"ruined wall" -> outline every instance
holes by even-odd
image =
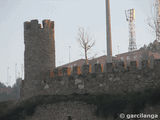
[[[118,65],[114,65],[111,63],[107,64],[105,70],[105,66],[102,70],[102,66],[100,64],[96,64],[95,66],[84,65],[81,69],[81,71],[78,67],[74,67],[72,70],[68,68],[64,68],[59,70],[55,69],[54,72],[49,73],[49,71],[45,76],[45,77],[39,84],[40,89],[35,91],[35,93],[31,93],[27,92],[29,91],[24,89],[25,93],[24,97],[25,96],[32,96],[40,94],[45,95],[67,95],[75,93],[80,94],[93,94],[97,95],[102,94],[115,94],[124,93],[135,91],[142,91],[149,88],[154,88],[160,85],[160,73],[159,75],[160,69],[160,60],[155,60],[154,62],[154,66],[148,66],[150,65],[147,61],[143,61],[141,67],[142,65],[141,69],[138,68],[136,62],[132,62],[131,61],[130,66],[125,66],[123,62],[116,64]],[[25,85],[25,80],[24,83]]]
[[[109,114],[105,116],[102,116],[102,114],[97,115],[97,106],[89,104],[83,103],[85,102],[71,101],[66,101],[64,102],[57,103],[51,104],[46,104],[38,106],[35,110],[34,114],[31,116],[24,116],[25,120],[121,120],[121,113],[113,114]],[[145,108],[138,113],[136,114],[142,114],[140,113],[151,115],[158,115],[158,118],[160,118],[160,116],[159,112],[160,106],[158,105],[154,106],[145,106]],[[124,112],[125,117],[125,118],[129,119],[127,114],[132,115],[130,114],[135,114],[131,112],[127,113],[126,114],[124,110],[122,113],[123,114]],[[146,120],[144,119],[151,120],[148,118],[141,118],[141,120]],[[155,117],[157,116],[152,116]],[[129,111],[128,109],[127,111]]]
[[[54,28],[54,22],[49,20],[44,20],[42,25],[38,23],[38,20],[32,20],[29,22],[25,22],[24,25],[24,35],[25,51],[24,55],[25,79],[26,83],[30,85],[27,86],[32,86],[32,88],[36,87],[39,83],[40,78],[43,78],[39,76],[41,75],[44,76],[43,73],[49,70],[53,70],[55,67],[55,47]],[[36,89],[38,89],[37,87]]]
[[[88,105],[88,104],[82,102],[78,102],[74,101],[75,102],[64,102],[47,105],[45,105],[39,106],[36,110],[36,111],[33,116],[27,118],[24,120],[103,120],[105,119],[99,118],[95,115],[96,110],[96,106],[92,105]]]

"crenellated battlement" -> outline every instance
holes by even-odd
[[[28,30],[35,29],[40,30],[49,29],[54,30],[54,21],[47,20],[43,20],[42,23],[43,24],[39,24],[38,20],[34,19],[36,20],[31,20],[30,22],[28,21],[24,22],[24,30]]]
[[[74,75],[86,75],[92,73],[107,73],[124,72],[131,71],[142,70],[143,72],[143,70],[158,68],[156,67],[160,66],[160,60],[156,59],[158,60],[154,60],[154,66],[151,66],[150,62],[145,60],[141,62],[141,66],[142,67],[138,66],[137,61],[131,61],[129,65],[127,65],[123,62],[111,63],[106,63],[106,65],[105,65],[98,63],[94,65],[89,65],[91,64],[86,65],[86,64],[80,67],[81,66],[75,66],[71,68],[69,67],[57,68],[52,71],[50,71],[50,77],[53,78],[59,76],[65,76],[69,75],[67,76]]]
[[[44,30],[46,28],[54,29],[54,21],[47,20],[43,20],[43,26]]]
[[[83,65],[82,67],[76,66],[72,68],[66,68],[68,67],[61,68],[57,68],[52,71],[50,71],[46,72],[45,77],[40,81],[38,85],[41,89],[35,89],[35,91],[31,93],[34,95],[40,94],[43,95],[67,95],[75,93],[78,94],[97,94],[95,95],[102,94],[118,94],[120,93],[125,94],[132,91],[142,91],[147,88],[152,88],[157,87],[160,83],[160,60],[154,60],[154,62],[153,66],[151,66],[149,61],[142,61],[141,64],[141,68],[138,66],[136,61],[132,61],[129,66],[126,66],[123,62],[115,63],[107,63],[106,65],[96,64],[92,66],[93,65]],[[30,91],[27,94],[32,96]]]

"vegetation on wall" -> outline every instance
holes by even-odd
[[[45,105],[63,102],[72,101],[78,101],[97,106],[95,113],[98,117],[103,117],[107,118],[109,116],[113,116],[114,118],[118,117],[119,113],[126,113],[124,112],[131,113],[140,113],[146,106],[147,105],[153,106],[154,107],[156,105],[160,105],[160,88],[155,88],[157,89],[149,89],[142,92],[136,92],[128,93],[124,95],[111,95],[107,94],[97,95],[92,95],[86,94],[82,95],[74,94],[65,96],[65,95],[52,95],[39,96],[33,97],[27,100],[21,102],[10,110],[9,108],[7,112],[0,115],[0,120],[20,120],[24,119],[25,116],[30,116],[34,114],[36,107],[41,105]],[[0,110],[4,109],[4,107],[1,107],[1,104],[5,104],[3,103],[0,104]]]

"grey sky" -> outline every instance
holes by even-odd
[[[67,63],[69,61],[68,50],[69,52],[68,46],[71,46],[71,61],[81,58],[83,58],[83,53],[78,44],[76,39],[77,35],[78,27],[83,27],[87,29],[94,37],[96,41],[96,45],[91,51],[90,57],[94,56],[98,56],[102,55],[106,53],[105,27],[105,0],[0,0],[0,56],[0,81],[7,83],[7,67],[9,67],[9,73],[11,77],[8,82],[12,84],[15,80],[15,64],[18,63],[18,70],[21,74],[21,64],[23,64],[24,47],[23,32],[23,22],[28,21],[32,19],[39,19],[40,23],[44,19],[50,19],[55,21],[56,41],[56,64],[59,65]],[[128,25],[125,18],[124,10],[132,8],[136,8],[136,27],[137,45],[139,49],[143,44],[147,44],[154,40],[154,36],[150,33],[150,29],[147,25],[147,18],[150,14],[150,6],[151,0],[111,0],[111,11],[112,29],[113,51],[113,55],[118,54],[118,50],[117,46],[119,46],[119,53],[126,52],[128,51]]]

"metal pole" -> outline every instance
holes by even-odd
[[[112,46],[111,31],[111,24],[110,9],[110,0],[106,0],[106,31],[107,45],[107,63],[113,62],[112,61]]]
[[[7,80],[6,83],[8,87],[9,77],[9,67],[7,67]]]
[[[17,62],[15,65],[15,82],[17,79]]]
[[[71,46],[69,46],[69,64],[70,62],[70,50]]]
[[[24,67],[23,69],[23,64],[21,64],[21,77],[23,80],[23,71]]]

